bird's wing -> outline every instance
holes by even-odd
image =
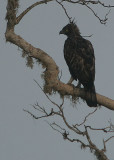
[[[92,45],[90,41],[87,40],[82,38],[79,42],[78,40],[78,42],[75,49],[76,54],[78,54],[78,56],[83,60],[80,62],[84,62],[82,63],[84,64],[80,63],[80,67],[83,71],[81,72],[83,73],[85,78],[91,81],[94,81],[95,75],[95,63],[94,50]]]
[[[76,50],[78,51],[76,51],[80,57],[82,57],[86,62],[86,63],[90,64],[89,63],[91,64],[94,58],[94,50],[92,45],[90,41],[84,39],[80,39],[82,40],[78,41],[78,43],[76,47]]]

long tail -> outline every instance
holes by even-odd
[[[96,94],[94,83],[91,88],[87,89],[89,99],[88,97],[88,100],[86,100],[87,105],[90,107],[97,107],[97,103]]]

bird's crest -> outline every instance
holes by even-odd
[[[72,27],[72,29],[75,35],[80,35],[80,32],[78,27],[74,21],[75,20],[71,21],[70,23]]]

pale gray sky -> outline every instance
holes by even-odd
[[[31,105],[37,102],[41,105],[49,109],[52,105],[46,98],[39,88],[38,88],[33,79],[36,79],[41,86],[42,84],[41,74],[43,70],[41,66],[35,65],[34,69],[32,70],[26,67],[25,63],[25,59],[21,58],[21,52],[18,47],[6,42],[4,35],[6,27],[5,17],[7,0],[0,0],[0,27],[0,47],[1,51],[0,58],[0,126],[0,160],[38,160],[53,160],[63,159],[67,160],[82,159],[95,160],[95,159],[89,150],[81,150],[80,145],[64,141],[60,134],[54,131],[53,131],[43,119],[38,121],[33,119],[23,111],[23,108],[31,109]],[[59,36],[59,32],[68,22],[68,20],[60,6],[54,2],[50,2],[50,3],[38,6],[26,15],[15,30],[17,34],[21,35],[23,38],[36,47],[40,48],[47,52],[56,62],[63,74],[62,79],[63,82],[67,82],[70,76],[68,69],[63,57],[63,47],[66,36]],[[113,75],[114,64],[114,9],[112,9],[106,26],[100,24],[99,22],[87,8],[77,5],[70,5],[69,3],[66,7],[70,16],[75,18],[83,36],[93,34],[93,36],[89,39],[92,43],[94,47],[96,59],[96,77],[95,84],[97,92],[114,100],[114,73]],[[70,100],[66,100],[65,105],[66,109],[65,113],[69,122],[77,123],[84,119],[84,115],[93,110],[82,102],[78,104],[76,108],[72,108]],[[93,117],[91,117],[87,124],[90,124],[94,127],[106,127],[110,118],[114,124],[114,112],[102,107],[100,108]],[[92,133],[92,137],[95,143],[98,144],[99,148],[102,148],[102,139],[107,137],[105,135],[99,133]],[[114,139],[107,144],[107,154],[110,160],[114,160],[114,154],[113,149]],[[36,1],[34,0],[24,0],[20,0],[20,4],[19,13]],[[107,11],[103,11],[103,7],[96,9],[101,16]],[[60,102],[59,96],[54,95],[53,98],[58,104]],[[58,119],[56,119],[60,125],[62,122]],[[54,121],[53,117],[50,121]]]

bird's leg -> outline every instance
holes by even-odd
[[[81,88],[81,84],[78,80],[78,83],[76,87],[77,88]]]
[[[73,81],[75,79],[71,76],[70,80],[67,82],[67,84],[71,84]]]
[[[74,79],[71,75],[71,77],[70,80],[66,83],[71,86],[75,89],[75,87],[72,83]]]

